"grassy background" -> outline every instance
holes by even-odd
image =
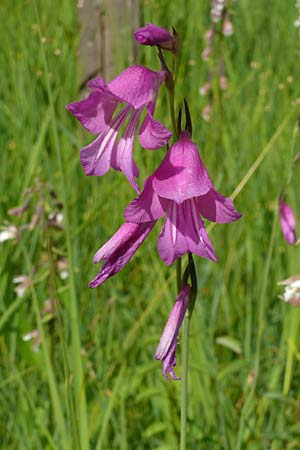
[[[103,178],[85,177],[79,163],[79,151],[91,138],[65,110],[64,104],[79,98],[80,69],[76,54],[80,35],[75,4],[72,0],[62,0],[54,7],[52,2],[38,2],[38,15],[33,1],[10,2],[2,0],[0,14],[4,19],[1,28],[0,140],[2,152],[0,170],[0,222],[10,221],[18,226],[30,220],[33,210],[18,218],[8,217],[7,210],[22,203],[22,192],[38,179],[43,185],[43,202],[47,215],[53,208],[50,187],[64,205],[65,232],[39,226],[25,233],[17,245],[10,241],[1,244],[0,314],[0,449],[174,450],[178,447],[180,416],[180,382],[167,382],[161,375],[161,364],[152,358],[176,294],[174,269],[168,269],[158,257],[156,246],[158,225],[128,266],[118,275],[96,290],[88,290],[88,281],[98,272],[92,263],[93,254],[122,222],[122,211],[135,194],[122,175],[112,171]],[[300,95],[299,55],[300,46],[299,33],[293,25],[297,12],[292,1],[242,0],[229,5],[236,33],[221,44],[229,85],[227,93],[221,95],[215,85],[212,121],[202,121],[201,112],[207,100],[199,95],[199,88],[207,81],[209,66],[200,59],[205,45],[203,35],[209,24],[209,2],[190,0],[181,1],[145,0],[142,4],[141,23],[151,22],[168,27],[175,26],[183,42],[177,88],[177,104],[186,96],[189,102],[194,126],[194,137],[218,189],[225,195],[232,193],[241,180],[247,181],[234,202],[243,215],[243,219],[231,225],[216,225],[210,234],[220,261],[217,265],[205,260],[196,259],[199,284],[199,294],[191,325],[188,442],[189,449],[300,449],[299,338],[299,311],[277,300],[280,293],[277,281],[297,273],[300,261],[298,248],[289,248],[280,234],[277,215],[277,198],[288,177],[291,155],[299,151],[300,141],[297,131],[297,107],[292,104]],[[137,147],[135,153],[143,179],[158,163],[164,151],[146,152]],[[34,267],[33,285],[20,300],[14,291],[13,276],[21,274],[30,274]],[[299,178],[296,172],[287,191],[287,200],[299,211]],[[38,352],[33,352],[30,344],[21,337],[36,327],[42,334],[42,344]],[[69,278],[63,281],[56,275],[55,262],[63,256],[70,260]],[[170,126],[166,93],[162,88],[156,116]],[[138,61],[159,69],[153,48],[140,48]],[[120,40],[115,63],[116,74],[125,68],[128,58]],[[57,309],[54,320],[41,314],[46,298],[56,299]],[[267,154],[248,180],[243,178],[256,159]],[[182,371],[178,362],[177,375]]]

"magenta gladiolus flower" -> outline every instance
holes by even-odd
[[[178,142],[171,146],[158,169],[145,182],[144,190],[140,196],[130,203],[125,212],[124,216],[127,222],[141,223],[156,220],[166,215],[166,220],[158,240],[158,248],[160,256],[167,265],[171,265],[177,258],[189,252],[213,260],[218,261],[213,248],[206,232],[201,216],[213,222],[224,223],[235,221],[241,217],[234,207],[232,200],[223,196],[215,190],[214,186],[201,159],[196,145],[192,142],[188,131],[183,131]]]
[[[159,27],[153,24],[149,23],[144,27],[140,28],[134,32],[134,36],[136,40],[139,44],[153,46],[158,46],[162,48],[167,50],[171,50],[173,46],[174,40],[173,36],[169,32],[167,29]]]
[[[67,108],[89,132],[100,135],[92,143],[82,149],[80,155],[81,163],[86,174],[100,176],[105,174],[110,167],[123,172],[135,189],[139,191],[135,179],[140,174],[132,156],[134,138],[140,118],[146,109],[146,115],[139,129],[139,142],[145,149],[156,149],[165,145],[171,136],[171,132],[153,117],[157,97],[160,86],[167,76],[165,71],[156,72],[141,66],[132,66],[123,71],[120,75],[107,84],[100,78],[89,81],[88,86],[93,89],[90,95],[84,100],[66,105]],[[124,124],[127,124],[122,134],[117,141],[118,134]],[[119,104],[123,104],[122,108],[116,111]]]
[[[283,201],[284,200],[279,200],[279,214],[281,226],[282,231],[284,239],[291,245],[295,244],[296,240],[296,222],[294,214],[290,206]]]
[[[155,358],[163,361],[163,368],[162,370],[163,376],[169,380],[168,373],[176,380],[180,379],[174,374],[174,368],[176,365],[176,352],[178,340],[178,333],[186,312],[188,305],[190,290],[190,286],[186,284],[181,291],[173,307],[157,348],[155,354]]]
[[[102,267],[98,275],[90,282],[89,286],[93,288],[97,287],[104,283],[107,279],[120,271],[132,257],[151,231],[156,221],[138,224],[130,223],[124,223],[119,229],[97,252],[94,257],[94,262],[95,264],[103,260],[107,261]]]

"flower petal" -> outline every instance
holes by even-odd
[[[141,223],[156,220],[163,216],[168,203],[165,199],[161,199],[153,190],[152,183],[152,177],[148,177],[145,182],[143,191],[140,196],[133,200],[127,207],[124,213],[124,217],[127,222]]]
[[[153,118],[153,109],[155,108],[150,106],[145,117],[143,122],[140,128],[139,135],[139,139],[141,146],[147,149],[153,150],[162,147],[167,144],[172,135],[172,133],[160,122]]]
[[[296,222],[294,214],[290,206],[283,201],[284,200],[279,200],[279,214],[282,231],[284,239],[291,245],[293,245],[296,241]]]
[[[94,91],[85,99],[81,101],[68,104],[66,107],[79,121],[87,130],[94,134],[98,134],[104,130],[110,122],[114,112],[118,104],[110,95],[98,91]]]
[[[122,270],[123,268],[132,257],[151,231],[156,222],[151,222],[140,224],[124,223],[111,239],[99,249],[94,258],[94,262],[96,263],[104,259],[106,260],[98,275],[90,282],[89,286],[92,288],[99,286],[103,283],[110,277]]]
[[[190,139],[188,131],[181,134],[180,140],[169,149],[164,159],[158,169],[153,173],[153,190],[160,196],[172,200],[179,204],[190,198],[206,194],[213,185],[206,169],[200,157],[197,147]]]
[[[111,162],[112,167],[123,172],[136,191],[139,193],[139,188],[135,181],[134,177],[139,175],[138,169],[133,159],[133,145],[136,128],[139,120],[140,115],[142,111],[141,109],[137,110],[134,110],[125,130],[119,140],[114,146],[112,153]]]
[[[204,226],[196,207],[195,200],[189,200],[178,206],[175,202],[170,202],[166,220],[158,239],[158,250],[161,258],[168,266],[172,265],[175,260],[187,253],[194,253],[201,257],[207,258],[217,262],[217,258],[212,245],[205,230]]]
[[[136,109],[138,109],[146,105],[154,99],[156,99],[158,91],[162,82],[163,82],[166,76],[166,72],[163,71],[155,72],[145,67],[136,65],[128,68],[125,70],[117,77],[108,84],[108,88],[113,95],[125,102],[129,104]]]
[[[130,106],[126,106],[120,111],[103,133],[90,144],[82,149],[80,155],[80,160],[86,175],[91,175],[102,176],[108,171],[111,164],[111,155],[115,140],[120,129],[131,110]]]
[[[172,309],[166,325],[164,329],[155,353],[155,358],[163,361],[163,376],[169,380],[168,373],[170,373],[173,379],[178,379],[175,374],[173,369],[176,364],[176,352],[179,330],[185,315],[188,306],[190,291],[190,286],[186,284],[181,291]]]
[[[232,199],[229,197],[224,197],[214,189],[210,189],[208,193],[202,196],[198,197],[197,202],[201,215],[207,219],[214,222],[223,223],[228,223],[237,220],[241,217],[241,214],[237,212],[234,206]]]

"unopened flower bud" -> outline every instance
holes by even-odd
[[[202,116],[203,120],[208,121],[206,122],[210,122],[211,114],[212,109],[210,104],[209,104],[205,106],[202,111]]]
[[[204,84],[199,90],[200,95],[204,96],[208,94],[208,93],[211,89],[211,82],[208,82]]]
[[[54,303],[52,299],[48,299],[44,301],[44,306],[41,312],[42,315],[53,314],[54,310]]]
[[[155,358],[158,360],[162,360],[163,366],[162,372],[164,377],[169,380],[169,373],[174,380],[180,379],[174,374],[174,368],[176,365],[176,352],[178,341],[178,334],[188,306],[190,291],[190,286],[186,284],[181,290],[173,307],[168,320],[161,337],[155,353]]]
[[[208,44],[211,44],[213,40],[214,36],[214,29],[211,28],[207,30],[204,36],[205,39]]]
[[[208,47],[204,49],[202,53],[202,59],[203,61],[207,61],[208,60],[212,53],[212,48],[210,47]]]
[[[140,28],[134,32],[134,36],[137,42],[142,45],[157,46],[165,50],[176,52],[178,49],[178,35],[174,29],[173,37],[167,29],[159,27],[153,24],[149,23],[144,27]]]
[[[28,209],[29,201],[29,199],[27,199],[24,203],[24,204],[19,207],[11,208],[13,209],[8,210],[8,213],[9,215],[20,216]]]
[[[234,31],[233,25],[231,21],[227,18],[224,20],[223,27],[223,32],[224,36],[229,36],[233,35]]]
[[[226,77],[227,76],[221,75],[223,76],[220,76],[219,82],[219,86],[221,90],[226,90],[228,87],[228,81]]]
[[[29,229],[31,230],[35,229],[39,222],[42,215],[44,209],[43,206],[42,202],[39,202],[31,219],[30,226],[29,224]]]

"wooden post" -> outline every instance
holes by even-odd
[[[140,11],[139,4],[139,0],[78,0],[77,7],[82,36],[80,41],[79,50],[79,56],[82,72],[82,86],[88,80],[98,75],[102,77],[107,81],[114,77],[123,68],[136,62],[137,52],[137,46],[133,38],[133,33],[135,29],[139,27],[139,17]]]

